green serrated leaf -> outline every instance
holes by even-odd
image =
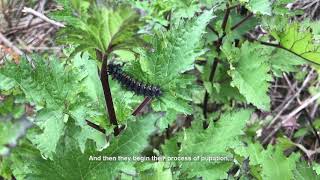
[[[249,10],[253,12],[254,14],[271,15],[272,11],[272,9],[271,5],[272,5],[271,1],[267,0],[240,0],[240,2],[247,2],[247,6]]]
[[[176,154],[178,150],[171,150],[171,148],[177,149],[176,143],[178,142],[181,143],[181,148],[178,152],[179,156],[199,156],[204,157],[211,156],[215,157],[219,156],[226,157],[231,155],[227,150],[233,145],[239,143],[238,137],[243,134],[242,130],[245,126],[247,120],[249,119],[251,112],[250,110],[242,110],[240,111],[228,112],[222,115],[220,119],[217,124],[210,124],[209,128],[203,131],[202,123],[197,118],[197,122],[193,124],[191,128],[186,130],[178,139],[173,139],[172,142],[169,141],[163,146],[165,150],[164,152],[170,154],[164,154],[167,156],[172,156]],[[203,161],[201,162],[184,162],[181,166],[181,170],[186,173],[189,178],[200,176],[206,179],[216,179],[227,178],[227,175],[226,171],[231,167],[232,163],[229,161],[215,161],[209,162]]]
[[[62,41],[60,41],[77,45],[77,47],[72,55],[76,54],[77,52],[81,52],[87,49],[97,49],[103,52],[111,51],[110,50],[112,46],[112,51],[122,44],[122,47],[124,47],[132,37],[137,29],[137,15],[134,10],[126,6],[120,6],[116,8],[105,7],[101,5],[97,6],[97,5],[92,4],[91,11],[87,12],[87,6],[83,7],[77,7],[84,10],[78,12],[83,13],[78,16],[74,16],[73,9],[77,3],[72,6],[69,4],[72,2],[67,2],[63,1],[63,3],[67,9],[61,12],[68,19],[62,18],[56,15],[60,13],[54,13],[53,16],[58,19],[65,20],[69,23],[68,26],[61,31],[59,36]],[[78,3],[78,6],[81,6],[81,4]]]
[[[167,32],[157,34],[157,35],[153,42],[153,48],[152,52],[144,52],[140,61],[141,69],[146,75],[145,79],[149,82],[154,83],[158,85],[167,85],[172,79],[177,77],[181,73],[191,68],[191,66],[195,60],[195,58],[204,52],[196,52],[195,49],[198,45],[201,37],[205,30],[207,23],[213,18],[212,11],[206,11],[198,17],[186,22],[187,23],[182,23],[178,26],[173,28]]]
[[[146,169],[145,169],[139,173],[140,175],[141,180],[171,180],[173,179],[171,169],[165,167],[165,163],[163,162],[157,162],[149,165],[150,167]]]
[[[32,139],[31,139],[33,143],[37,145],[38,149],[41,151],[44,156],[51,157],[52,153],[55,152],[60,137],[64,135],[65,124],[63,123],[64,114],[62,109],[58,110],[51,109],[47,109],[42,111],[37,115],[36,123],[43,131],[42,133],[36,136]]]
[[[287,24],[286,28],[280,31],[278,30],[273,30],[271,33],[272,36],[278,40],[280,45],[286,49],[290,51],[299,56],[305,60],[315,64],[320,64],[319,56],[320,56],[320,47],[318,43],[315,43],[313,35],[310,28],[308,27],[303,27],[301,26],[297,23],[289,23],[291,24]]]
[[[252,44],[245,42],[239,50],[234,56],[236,59],[230,61],[233,67],[228,72],[232,79],[231,85],[238,88],[239,92],[244,96],[249,103],[251,103],[260,109],[265,110],[270,110],[270,98],[267,93],[269,86],[269,81],[271,81],[271,77],[269,74],[270,68],[267,62],[267,54],[264,53],[263,47],[256,44]]]
[[[312,165],[314,166],[312,167],[315,172],[316,170],[316,174],[319,175],[320,175],[320,164],[316,163]]]
[[[298,161],[299,155],[297,154],[293,154],[287,157],[283,154],[283,149],[276,146],[269,145],[265,151],[260,144],[255,144],[249,143],[249,146],[238,146],[235,148],[235,152],[240,155],[244,157],[249,158],[250,165],[260,165],[262,168],[259,170],[264,180],[265,179],[284,179],[288,180],[293,179],[294,175],[294,171],[296,167],[296,162]]]
[[[299,156],[297,156],[297,154],[292,155],[288,158],[284,155],[281,149],[277,148],[274,150],[270,144],[267,150],[263,155],[262,172],[263,177],[268,180],[279,179],[283,179],[288,180],[293,179],[293,171],[296,167],[296,161],[298,160]]]
[[[109,147],[102,151],[97,151],[93,142],[91,141],[87,143],[84,153],[82,153],[75,139],[73,138],[77,130],[75,126],[69,126],[70,128],[65,138],[60,141],[61,142],[53,156],[52,160],[48,159],[46,160],[42,158],[39,152],[30,145],[26,144],[14,152],[12,160],[13,164],[13,175],[19,179],[46,179],[50,180],[63,179],[75,180],[80,179],[112,179],[116,177],[120,170],[132,169],[134,162],[116,161],[103,161],[103,156],[108,157],[116,157],[120,156],[129,157],[133,156],[138,157],[148,143],[148,136],[155,130],[154,125],[155,121],[159,118],[159,115],[151,115],[139,118],[135,121],[130,121],[127,128],[119,137],[115,137],[111,142]],[[95,158],[101,158],[101,160],[92,160]]]
[[[94,82],[88,83],[96,74],[89,74],[90,75],[87,80],[88,67],[81,69],[79,64],[74,67],[70,66],[65,66],[56,59],[52,59],[45,61],[39,57],[34,56],[33,61],[35,65],[35,69],[24,59],[22,59],[19,65],[9,62],[4,67],[0,69],[0,74],[15,81],[23,91],[28,101],[35,104],[38,111],[34,122],[40,129],[39,134],[35,133],[30,138],[34,144],[38,147],[43,155],[47,157],[52,157],[52,153],[55,152],[60,137],[64,135],[64,129],[66,128],[66,124],[70,117],[74,118],[79,126],[87,126],[84,119],[95,117],[102,115],[101,110],[103,110],[103,104],[100,100],[99,106],[93,106],[97,101],[99,95],[94,95],[95,92],[99,92],[100,89],[93,86]],[[81,59],[78,55],[74,61],[80,63]],[[89,93],[85,93],[84,89],[94,90]],[[93,73],[97,73],[95,68],[91,66]],[[94,79],[97,83],[99,80]],[[93,98],[90,100],[90,96]]]
[[[317,176],[316,172],[305,162],[303,161],[299,163],[297,163],[297,167],[295,171],[294,170],[294,175],[295,179],[304,180],[311,180],[309,179],[319,180],[320,178],[319,173]]]

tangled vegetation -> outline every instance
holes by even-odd
[[[57,2],[28,1],[30,6],[36,4],[34,8],[16,6],[25,14],[3,12],[6,24],[0,32],[1,49],[4,53],[0,61],[0,175],[5,179],[44,179],[48,180],[113,179],[169,180],[174,179],[260,179],[281,180],[320,179],[320,138],[318,132],[320,125],[320,89],[319,72],[320,58],[319,1],[261,0],[176,0],[141,1],[131,0],[112,1],[103,0],[57,0]],[[10,9],[17,1],[2,1],[1,6]],[[42,34],[42,38],[34,40],[30,34]],[[21,15],[25,21],[12,21]]]

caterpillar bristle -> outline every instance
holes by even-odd
[[[140,94],[144,94],[145,91],[146,93],[146,86],[143,84],[142,83],[138,92]]]
[[[138,95],[142,95],[150,97],[158,97],[162,95],[162,91],[161,91],[160,87],[146,84],[144,84],[141,82],[134,79],[128,75],[122,70],[122,66],[118,64],[114,64],[112,63],[108,65],[108,75],[111,75],[113,80],[114,79],[116,80],[126,89],[134,92]]]
[[[139,92],[141,87],[141,83],[139,82],[138,81],[135,85],[135,87],[133,91],[137,93],[138,95],[138,91]]]

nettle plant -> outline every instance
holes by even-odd
[[[6,133],[0,137],[2,155],[7,154],[1,160],[1,175],[9,180],[13,176],[18,179],[166,179],[314,179],[319,171],[319,164],[313,163],[313,170],[303,159],[299,152],[283,153],[294,144],[284,137],[279,137],[276,144],[263,147],[256,137],[257,124],[251,125],[253,112],[270,112],[270,99],[268,91],[272,81],[283,73],[297,71],[299,65],[307,63],[317,69],[320,62],[319,32],[313,21],[295,22],[294,17],[299,13],[285,8],[289,0],[274,1],[262,0],[176,1],[172,0],[150,1],[93,2],[72,0],[59,2],[63,9],[50,15],[56,20],[65,22],[66,28],[61,29],[56,40],[65,46],[64,57],[57,58],[53,55],[48,58],[38,55],[21,59],[19,64],[7,60],[4,66],[0,68],[0,88],[2,93],[10,97],[5,101],[7,109],[2,115],[14,112],[1,126],[1,130]],[[157,162],[113,161],[91,161],[90,157],[108,156],[145,157],[155,156],[178,157],[213,156],[230,157],[228,161],[161,161]],[[22,127],[20,120],[28,118],[33,124],[24,137],[16,130]],[[36,113],[26,116],[20,104],[30,103]]]

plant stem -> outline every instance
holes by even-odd
[[[100,132],[104,134],[106,133],[105,129],[104,129],[101,127],[95,124],[88,120],[86,120],[86,123],[93,128]]]
[[[222,36],[217,39],[219,40],[216,40],[214,44],[215,44],[217,52],[220,53],[220,48],[222,44],[223,37],[225,37],[226,33],[226,27],[227,23],[230,13],[231,10],[237,6],[232,6],[234,7],[230,8],[227,3],[227,8],[225,11],[225,13],[223,21],[221,27],[223,31],[223,32]],[[207,109],[209,98],[209,94],[206,90],[203,102],[203,114],[205,118],[206,120],[207,118]],[[209,79],[210,82],[212,82],[215,74],[215,72],[217,68],[218,63],[218,59],[216,57],[212,65],[210,74]],[[204,127],[206,126],[206,122],[205,121]]]
[[[246,21],[252,17],[254,15],[251,13],[248,15],[235,25],[230,29],[233,30],[234,30],[240,26]]]
[[[225,32],[226,27],[229,16],[231,10],[232,9],[228,7],[228,6],[227,4],[227,9],[226,9],[224,17],[221,28],[223,28],[221,29]]]
[[[217,36],[219,36],[219,34],[212,26],[208,25],[208,28]]]
[[[108,58],[107,54],[102,53],[98,51],[97,52],[97,56],[101,58],[102,64],[100,76],[100,78],[102,85],[104,93],[105,100],[110,121],[111,124],[116,126],[114,130],[114,134],[117,135],[120,133],[120,129],[118,128],[118,124],[115,111],[114,108],[112,96],[108,80],[107,65],[107,58]]]
[[[212,65],[210,74],[209,79],[210,82],[212,82],[217,68],[218,63],[218,59],[216,57]],[[203,105],[203,114],[205,118],[206,120],[207,118],[207,107],[209,98],[209,94],[207,90],[205,93],[205,95]]]
[[[320,65],[320,64],[312,61],[308,59],[293,51],[282,46],[283,45],[271,43],[262,41],[259,40],[248,36],[246,36],[246,38],[252,41],[254,41],[258,42],[263,45],[268,46],[269,46],[282,49],[295,55],[305,60],[306,61],[315,65]]]
[[[229,7],[227,5],[227,9],[231,10],[239,6],[241,4],[239,4]]]
[[[145,98],[141,104],[133,111],[132,115],[135,116],[148,104],[152,101],[152,98],[150,97],[145,97]]]

